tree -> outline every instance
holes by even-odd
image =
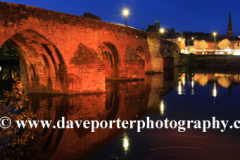
[[[228,39],[224,39],[218,43],[218,47],[222,49],[228,49],[231,43]]]
[[[98,20],[102,20],[100,17],[93,14],[89,12],[84,12],[83,17],[86,17]]]
[[[24,151],[18,148],[21,145],[25,145],[25,144],[29,138],[33,139],[34,135],[32,131],[29,130],[31,126],[27,125],[26,124],[25,129],[19,129],[17,125],[16,120],[32,120],[32,119],[37,116],[32,112],[27,110],[26,106],[25,106],[27,99],[26,93],[23,92],[23,88],[19,80],[15,78],[15,83],[13,84],[12,89],[11,91],[4,91],[3,95],[0,98],[0,117],[4,118],[5,120],[7,116],[11,121],[11,123],[7,123],[6,125],[1,122],[0,137],[0,157],[5,157],[3,158],[7,160],[14,159],[18,159],[23,155]],[[7,125],[10,124],[10,126]]]
[[[198,46],[202,51],[203,54],[203,50],[208,48],[208,45],[206,41],[204,40],[200,41],[198,41],[194,44],[198,45]]]

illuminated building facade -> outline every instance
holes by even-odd
[[[168,38],[167,39],[167,40],[175,43],[178,44],[181,51],[181,53],[183,53],[187,54],[192,53],[204,55],[240,55],[240,36],[234,36],[233,33],[233,29],[231,16],[231,12],[229,12],[229,17],[227,33],[226,35],[218,35],[215,31],[215,36],[213,33],[193,32],[182,32],[180,36],[177,34]]]
[[[194,52],[192,52],[196,54],[211,55],[240,55],[240,38],[236,36],[232,36],[218,35],[216,38],[215,44],[213,38],[209,38],[195,39],[194,42]],[[215,52],[214,50],[215,47]]]

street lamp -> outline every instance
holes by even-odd
[[[129,14],[129,10],[128,9],[124,9],[123,12],[124,17],[125,15],[125,24],[127,27],[127,17]]]
[[[162,27],[160,30],[160,34],[161,32],[163,34],[165,31],[164,27],[163,29]]]
[[[216,37],[217,33],[215,32],[213,32],[214,40],[214,55],[215,53],[215,47],[216,49],[215,45]]]
[[[161,37],[163,37],[163,35],[165,31],[165,29],[164,28],[160,28],[160,30],[159,30],[161,34]],[[162,39],[164,38],[160,38]]]
[[[188,37],[188,52],[190,53],[189,41],[190,39]],[[191,40],[194,41],[194,37],[191,37]],[[194,44],[193,45],[194,47]]]
[[[195,51],[194,48],[194,37],[191,38],[193,42],[193,53]]]

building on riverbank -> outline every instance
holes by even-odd
[[[160,28],[160,25],[157,17],[154,23],[154,25],[149,25],[149,23],[146,29],[146,32],[159,32]]]
[[[187,54],[191,53],[207,55],[206,54],[214,55],[212,54],[229,55],[240,55],[240,37],[232,35],[233,36],[223,35],[217,35],[215,38],[215,44],[214,41],[214,37],[212,33],[193,32],[182,32],[182,34],[181,35],[177,35],[177,34],[173,36],[168,38],[167,40],[175,43],[178,44],[181,51],[181,53]],[[214,46],[215,48],[215,53],[214,50]]]
[[[193,53],[197,54],[220,55],[240,55],[240,38],[237,36],[217,35],[214,43],[214,37],[204,38],[198,38],[194,40],[194,51]]]
[[[229,13],[229,19],[228,23],[227,34],[225,35],[218,35],[214,36],[213,33],[193,32],[189,32],[187,31],[180,34],[176,34],[172,36],[167,38],[167,40],[172,42],[178,44],[182,54],[183,53],[186,54],[193,53],[201,55],[240,55],[240,36],[237,36],[233,35],[233,29],[231,15],[231,10]]]

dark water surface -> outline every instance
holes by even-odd
[[[29,100],[26,106],[28,110],[36,113],[38,120],[51,120],[54,125],[62,116],[69,120],[115,120],[119,118],[122,120],[146,120],[146,116],[155,121],[167,119],[172,120],[212,120],[213,116],[220,120],[229,120],[231,125],[234,120],[240,119],[240,109],[239,102],[240,96],[239,73],[227,72],[212,73],[205,71],[187,72],[182,68],[175,68],[162,74],[148,75],[144,81],[110,82],[106,84],[106,93],[102,94],[74,95],[29,94],[28,93]],[[240,133],[238,129],[230,129],[229,127],[223,132],[218,129],[209,129],[203,133],[201,129],[188,129],[184,132],[178,132],[178,129],[142,129],[141,132],[136,132],[136,126],[132,129],[117,129],[116,126],[111,129],[97,129],[92,133],[90,129],[78,128],[74,124],[74,129],[44,129],[40,127],[31,130],[35,133],[34,139],[30,140],[24,145],[16,146],[25,152],[21,159],[129,159],[235,159],[240,159]],[[7,82],[0,80],[1,86]]]

